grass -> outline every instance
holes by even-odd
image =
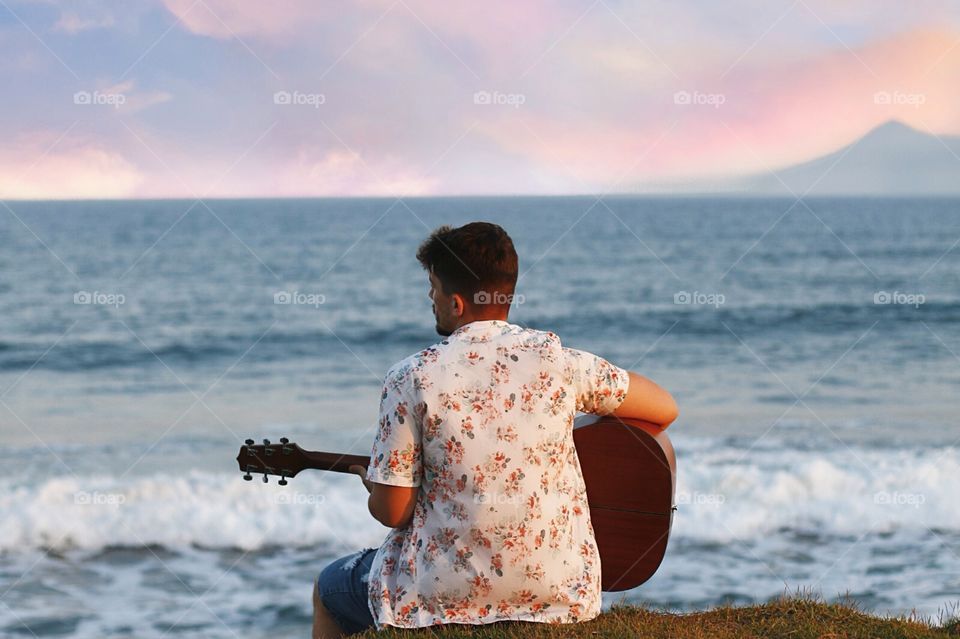
[[[358,636],[367,639],[406,638],[415,637],[503,639],[510,638],[523,639],[569,637],[639,637],[665,637],[681,639],[737,639],[782,637],[792,639],[907,639],[960,637],[960,619],[941,620],[941,624],[935,625],[929,620],[913,615],[909,617],[879,617],[865,613],[853,603],[827,603],[815,596],[802,595],[778,598],[766,604],[743,607],[726,606],[707,611],[682,614],[660,612],[633,606],[616,606],[591,621],[570,625],[558,625],[517,622],[500,623],[483,626],[446,626],[435,629],[370,631]]]

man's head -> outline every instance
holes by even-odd
[[[417,250],[417,259],[429,275],[431,285],[430,296],[436,321],[436,331],[446,337],[463,324],[482,319],[507,319],[518,276],[518,258],[510,237],[499,225],[483,222],[473,222],[457,228],[442,226],[433,231]]]

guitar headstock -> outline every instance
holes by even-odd
[[[278,444],[273,444],[265,438],[262,444],[255,444],[253,439],[247,439],[240,449],[237,460],[240,469],[244,474],[243,478],[248,481],[253,480],[252,473],[263,474],[263,482],[268,483],[268,475],[280,476],[279,485],[287,485],[286,478],[291,478],[295,476],[302,470],[309,467],[307,458],[302,449],[296,444],[283,437]]]

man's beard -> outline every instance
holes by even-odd
[[[452,331],[445,329],[444,329],[438,324],[436,324],[435,328],[437,333],[441,336],[443,337],[447,337],[451,335]]]
[[[452,331],[442,328],[439,318],[436,312],[436,306],[431,307],[435,317],[435,329],[438,334],[443,337],[446,337],[452,334]]]

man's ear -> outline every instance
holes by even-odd
[[[459,293],[454,293],[451,297],[454,316],[455,315],[458,317],[462,316],[465,311],[465,302],[463,297]]]

